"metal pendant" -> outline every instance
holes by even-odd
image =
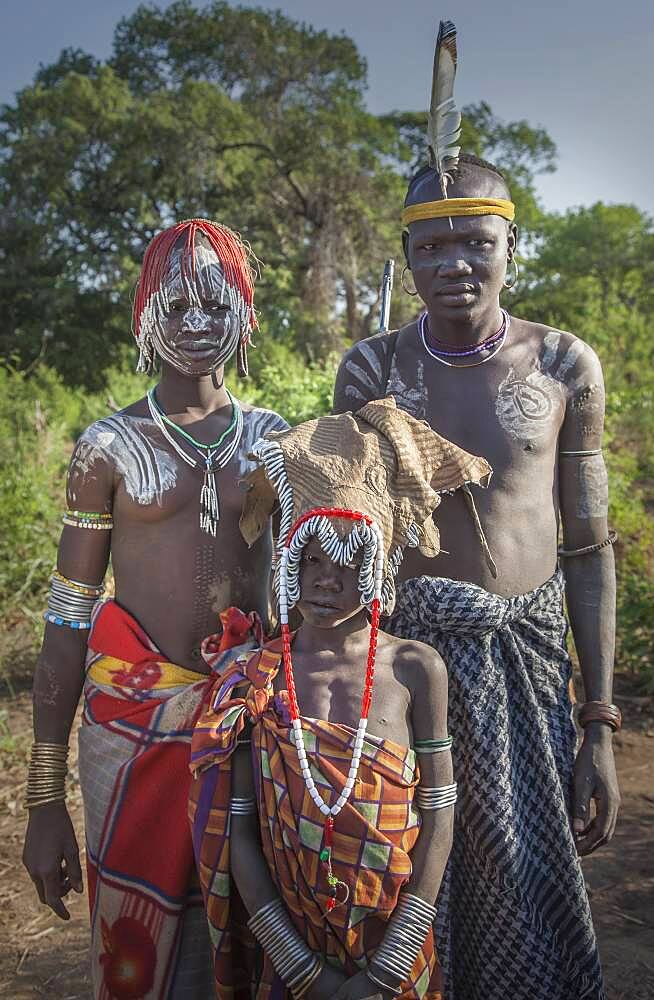
[[[207,466],[205,470],[203,484],[200,496],[200,529],[215,538],[220,517],[219,501],[214,471],[210,468],[210,457],[207,457]]]

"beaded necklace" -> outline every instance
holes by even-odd
[[[372,697],[383,580],[384,554],[383,534],[373,519],[359,512],[340,508],[316,508],[302,515],[290,529],[281,553],[279,584],[279,604],[283,657],[292,726],[291,732],[304,782],[313,801],[324,817],[324,845],[320,853],[320,859],[326,866],[329,891],[326,910],[331,911],[337,904],[337,891],[340,884],[347,893],[341,904],[349,897],[349,887],[334,877],[331,864],[331,851],[333,840],[334,817],[339,813],[350,797],[357,778]],[[375,556],[375,581],[374,594],[370,607],[371,614],[370,637],[365,680],[359,722],[356,732],[351,763],[344,788],[333,805],[328,807],[317,788],[309,768],[296,692],[291,653],[291,636],[288,620],[288,566],[291,542],[296,532],[306,521],[315,518],[337,518],[366,523],[376,537]]]
[[[472,348],[452,351],[445,351],[431,345],[427,339],[428,313],[422,313],[418,321],[420,336],[425,350],[433,358],[449,368],[468,368],[478,366],[490,360],[500,351],[504,344],[507,336],[510,323],[510,318],[506,310],[502,309],[503,323],[499,330],[484,341]],[[478,354],[485,350],[491,350],[490,354],[482,360],[471,364],[459,365],[446,360],[445,357],[463,357]]]
[[[147,400],[151,416],[163,435],[183,461],[194,469],[200,462],[189,455],[174,438],[168,429],[169,426],[182,436],[199,454],[199,458],[205,464],[203,484],[200,496],[200,529],[215,538],[220,517],[220,507],[215,475],[218,470],[226,466],[235,454],[241,439],[243,430],[243,413],[238,401],[226,390],[231,403],[232,413],[230,424],[220,437],[214,443],[206,444],[198,441],[166,415],[157,403],[154,387],[147,392]]]

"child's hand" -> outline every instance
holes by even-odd
[[[364,969],[345,982],[334,996],[334,1000],[390,1000],[397,995],[394,992],[385,990],[373,983],[368,977]]]
[[[346,975],[326,963],[320,975],[306,994],[306,1000],[334,1000],[335,997],[340,995],[340,989],[346,982]]]

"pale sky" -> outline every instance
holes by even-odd
[[[542,125],[556,142],[559,154],[557,173],[538,178],[538,190],[547,209],[558,210],[599,200],[632,202],[653,215],[654,116],[651,109],[654,96],[654,0],[521,0],[469,0],[463,5],[422,0],[261,0],[241,5],[283,10],[288,16],[353,38],[368,64],[370,110],[379,113],[395,109],[425,110],[428,101],[435,34],[440,17],[455,20],[459,34],[459,67],[455,95],[460,105],[486,99],[497,116],[506,120],[525,118],[532,125]],[[79,47],[103,59],[110,55],[113,28],[120,17],[131,14],[139,4],[132,0],[0,0],[0,102],[10,101],[15,91],[30,82],[39,63],[53,62],[63,47]]]

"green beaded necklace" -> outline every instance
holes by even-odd
[[[183,437],[198,454],[205,467],[203,484],[200,495],[200,528],[215,538],[220,517],[220,507],[215,474],[218,470],[226,466],[236,453],[243,433],[243,415],[241,407],[227,389],[232,408],[232,417],[229,425],[217,441],[207,444],[200,442],[169,418],[157,403],[154,387],[148,391],[147,398],[150,414],[162,433],[183,461],[193,468],[197,467],[198,460],[190,456],[175,439],[168,429],[169,427]]]
[[[154,407],[165,423],[176,431],[181,435],[191,444],[196,448],[202,450],[216,450],[232,432],[236,426],[238,414],[234,398],[229,391],[226,389],[231,405],[231,419],[228,427],[214,443],[206,444],[198,441],[191,435],[169,418],[162,409],[156,398],[155,389],[153,388],[148,391],[148,396],[151,400]]]

